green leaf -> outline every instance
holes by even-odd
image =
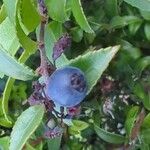
[[[33,71],[26,66],[18,62],[17,61],[16,59],[11,56],[5,51],[4,51],[2,47],[0,47],[0,61],[1,59],[0,68],[0,72],[4,73],[6,75],[12,77],[16,79],[22,80],[26,81],[24,80],[29,80],[33,78],[34,76],[34,75]]]
[[[2,116],[0,117],[0,126],[7,127],[7,128],[11,128],[12,127],[12,122],[10,121],[11,119],[10,119],[7,117],[8,119],[6,120],[6,117],[4,117]],[[9,120],[8,119],[9,119]]]
[[[14,56],[15,55],[17,51],[20,46],[20,44],[17,36],[16,33],[15,27],[9,19],[8,16],[0,25],[0,46],[1,44],[3,48],[12,56]],[[1,71],[1,79],[4,75]]]
[[[10,2],[9,0],[4,0],[4,4],[9,18],[13,24],[14,24],[16,28],[16,32],[20,43],[22,45],[24,49],[28,50],[28,52],[30,55],[34,53],[37,48],[37,46],[36,42],[35,42],[28,37],[24,32],[20,24],[19,15],[19,13],[21,5],[21,0],[15,0]]]
[[[94,125],[94,129],[98,136],[105,141],[109,143],[116,144],[121,144],[125,142],[125,137],[122,136],[117,134],[111,133],[101,128],[100,128],[96,125]]]
[[[71,0],[72,4],[71,2],[71,7],[73,14],[74,18],[75,16],[76,21],[84,31],[90,33],[94,33],[94,32],[91,28],[84,14],[83,9],[81,5],[81,1],[79,0]]]
[[[10,117],[8,115],[8,102],[11,92],[12,87],[15,81],[14,79],[9,77],[5,86],[5,88],[3,94],[2,100],[1,102],[3,103],[0,103],[1,104],[0,107],[1,107],[0,110],[2,110],[2,115],[4,115],[4,118],[2,118],[3,120],[2,119],[3,123],[4,121],[3,126],[7,127],[11,127],[12,125],[12,121]],[[29,55],[28,56],[28,51],[24,51],[19,59],[20,60],[18,61],[23,63],[28,59]]]
[[[47,140],[48,145],[48,149],[51,150],[60,150],[60,146],[62,137],[63,136],[58,137],[51,139]]]
[[[142,126],[142,128],[146,129],[150,128],[150,113],[148,114],[147,115],[144,119]]]
[[[100,119],[101,114],[100,114],[99,108],[100,108],[99,104],[97,104],[97,106],[94,107],[98,107],[98,110],[95,111],[94,110],[93,117],[92,117],[93,120],[95,125],[98,125],[99,127],[100,123],[101,123],[101,119]],[[98,103],[98,102],[97,102]]]
[[[56,43],[60,36],[62,36],[63,33],[62,28],[62,24],[58,22],[52,21],[54,22],[52,22],[46,26],[45,31],[45,48],[47,56],[52,63],[53,61],[52,56],[54,44]],[[64,56],[66,55],[62,55],[56,62],[56,65],[59,69],[59,67],[68,63],[68,59]]]
[[[15,27],[9,19],[8,16],[0,25],[0,43],[5,50],[9,52],[12,56],[14,56],[20,46],[20,44],[17,36],[16,33]]]
[[[0,12],[0,25],[3,21],[3,19],[4,21],[7,16],[6,11],[4,5],[4,3],[1,7]]]
[[[11,134],[10,145],[9,150],[21,150],[24,145],[33,132],[34,132],[41,122],[44,114],[44,109],[43,105],[35,105],[37,106],[33,106],[24,111],[17,120],[14,126]]]
[[[3,115],[2,110],[2,97],[0,97],[0,117]]]
[[[0,72],[0,78],[3,78],[4,76],[4,74]]]
[[[89,124],[83,121],[79,120],[72,120],[73,125],[70,126],[70,129],[76,131],[81,131],[85,129],[89,126]]]
[[[71,33],[70,33],[72,36],[73,41],[78,42],[80,42],[82,40],[83,36],[83,30],[82,29],[78,27],[75,27],[71,29]]]
[[[10,137],[6,136],[2,138],[0,138],[0,150],[8,150],[9,146]]]
[[[134,124],[136,120],[139,110],[139,107],[137,106],[135,106],[131,108],[128,113],[126,118],[125,125],[126,132],[129,138],[131,135],[132,129],[134,126]]]
[[[68,18],[70,18],[72,12],[71,11],[71,1],[69,0],[70,1],[66,0],[66,13]]]
[[[4,5],[8,16],[12,23],[15,24],[15,20],[16,10],[16,5],[18,0],[11,1],[7,0],[3,0]]]
[[[62,1],[58,0],[45,0],[46,5],[48,10],[48,13],[51,18],[56,21],[63,22],[65,22],[67,20],[66,9],[65,11],[66,4],[66,0],[60,0]]]
[[[149,128],[147,129],[143,129],[140,133],[140,137],[142,141],[146,144],[150,144],[150,135],[149,137],[150,133],[150,129]]]
[[[121,28],[130,24],[136,23],[140,23],[142,20],[139,18],[135,16],[121,16],[123,17],[119,16],[114,16],[116,17],[113,17],[110,23],[110,28],[116,28],[114,29]]]
[[[92,44],[96,36],[96,34],[94,33],[84,33],[84,39],[87,43]]]
[[[150,19],[150,11],[143,11],[141,10],[140,12],[142,16],[144,19],[149,21]]]
[[[150,23],[146,23],[144,27],[144,30],[147,40],[150,41]],[[150,12],[149,11],[149,13],[150,13]]]
[[[119,50],[120,46],[116,46],[112,47],[108,47],[104,49],[100,49],[96,51],[91,51],[87,53],[84,55],[78,57],[74,59],[70,60],[68,65],[77,67],[81,69],[85,74],[86,80],[87,78],[88,89],[88,93],[92,90],[93,86],[97,83],[98,79],[100,78],[102,74],[108,66],[110,62],[117,52]]]
[[[145,91],[145,98],[143,99],[142,100],[144,107],[148,110],[150,110],[150,92],[146,93]]]
[[[129,42],[124,40],[120,40],[119,43],[122,47],[122,49],[126,56],[128,56],[135,60],[137,60],[141,55],[141,50],[139,48],[135,47],[130,43]]]
[[[141,74],[143,70],[147,68],[149,65],[150,67],[150,56],[145,56],[147,57],[143,57],[136,62],[135,70],[138,71],[139,74]]]
[[[32,0],[22,0],[21,5],[21,10],[20,8],[21,13],[20,11],[21,19],[22,22],[30,33],[32,31],[39,25],[40,21],[40,17],[34,5]]]
[[[134,7],[138,8],[138,9],[146,11],[150,11],[150,1],[148,0],[123,0]]]
[[[137,83],[136,83],[133,88],[133,90],[134,94],[138,97],[143,104],[146,109],[150,110],[150,101],[149,94],[145,93],[147,92],[145,91],[143,86],[141,85],[143,84]]]
[[[136,83],[134,86],[134,91],[133,89],[134,94],[140,98],[141,99],[145,99],[145,95],[146,97],[145,92],[141,84],[140,83]]]
[[[37,51],[37,46],[36,42],[32,41],[24,32],[20,24],[19,16],[20,10],[20,6],[21,2],[20,0],[16,0],[11,3],[10,1],[6,0],[4,0],[4,4],[8,15],[11,21],[15,26],[15,31],[17,34],[17,38],[18,36],[19,41],[25,50],[24,51],[19,60],[19,62],[23,63],[28,59],[31,54],[35,53],[36,49]],[[5,119],[6,122],[10,125],[12,125],[12,123],[9,116],[8,115],[8,101],[14,81],[13,81],[12,85],[11,83],[13,79],[9,79],[7,84],[5,84],[10,86],[6,86],[5,89],[6,92],[4,93],[3,94],[2,104],[3,112]],[[21,67],[20,70],[23,66],[23,68],[26,66],[21,65],[15,60],[11,56],[11,59]],[[34,74],[27,68],[23,71],[28,70],[32,76],[32,78]],[[31,75],[30,78],[31,80]]]
[[[142,23],[143,22],[136,22],[134,23],[129,25],[129,31],[131,35],[135,35],[138,30],[140,27]]]
[[[8,115],[8,102],[10,95],[11,91],[11,87],[12,87],[15,81],[15,79],[10,78],[9,77],[5,86],[4,93],[3,91],[2,103],[1,108],[2,106],[1,110],[2,108],[2,112],[4,116],[5,120],[3,118],[3,122],[7,122],[4,124],[3,123],[4,127],[6,123],[6,125],[11,127],[12,125],[12,121]]]
[[[141,149],[139,150],[150,150],[150,145],[145,143],[141,140],[141,137],[140,139],[142,142],[139,148]]]
[[[34,54],[37,49],[37,43],[30,39],[24,32],[19,22],[18,16],[16,16],[16,30],[19,41],[23,48],[27,51],[28,51],[28,55],[31,56],[29,55]]]
[[[117,0],[105,0],[105,8],[106,12],[109,17],[117,16],[118,15],[118,11]]]

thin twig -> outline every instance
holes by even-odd
[[[47,13],[46,10],[45,12],[46,8],[44,4],[44,1],[40,0],[38,2],[39,9],[41,16],[40,31],[39,36],[38,47],[40,52],[41,64],[39,70],[38,70],[41,75],[44,76],[46,80],[47,80],[47,79],[49,76],[48,68],[49,68],[48,64],[48,60],[46,55],[45,48],[44,38],[45,34],[45,28],[46,24],[48,21]]]
[[[41,66],[40,66],[42,70],[42,73],[41,74],[46,77],[50,76],[49,75],[48,70],[48,65],[46,57],[45,49],[44,38],[45,27],[45,23],[41,21],[40,30],[39,46],[41,61]]]

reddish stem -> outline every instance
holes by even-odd
[[[49,72],[48,69],[49,71],[48,59],[46,55],[45,48],[44,40],[45,32],[45,28],[46,24],[48,21],[47,13],[42,10],[44,10],[47,8],[44,6],[44,2],[38,1],[39,3],[38,2],[39,9],[41,16],[40,31],[39,36],[38,47],[40,52],[41,64],[39,68],[38,69],[38,73],[45,77],[46,81],[49,76]]]

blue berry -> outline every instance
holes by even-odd
[[[68,107],[72,107],[78,104],[85,98],[87,90],[87,85],[85,77],[83,72],[79,69],[75,67],[72,67],[68,66],[60,69],[57,69],[49,78],[47,86],[45,91],[47,96],[52,100],[58,104],[62,106]]]

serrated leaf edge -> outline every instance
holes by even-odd
[[[80,55],[74,59],[71,59],[67,65],[70,65],[80,59],[82,59],[94,54],[99,53],[101,51],[106,51],[110,49],[112,50],[110,50],[113,55],[111,59],[113,59],[113,58],[118,51],[120,47],[120,45],[115,45],[117,46],[112,46],[105,48],[101,48],[101,49],[86,53],[85,55]],[[87,95],[88,95],[97,82],[98,79],[96,79],[94,83],[91,87],[92,88],[88,89]],[[104,70],[109,66],[110,62],[106,65],[106,66]]]
[[[10,55],[10,53],[8,53],[0,44],[0,52],[1,50],[3,54],[8,56],[9,58],[14,60],[15,62],[16,63],[24,68],[28,70],[29,74],[28,72],[27,75],[32,76],[34,76],[34,71],[30,68],[22,63],[21,63],[18,61],[17,60],[14,56]],[[30,73],[31,73],[31,74],[30,75]]]

